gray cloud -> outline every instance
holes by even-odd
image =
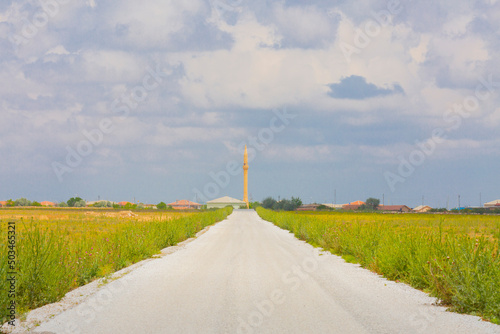
[[[350,99],[361,100],[374,97],[391,95],[394,94],[405,94],[402,88],[399,84],[395,84],[393,89],[384,88],[380,88],[373,84],[367,82],[366,79],[360,76],[352,75],[352,76],[341,79],[340,83],[336,84],[329,84],[330,91],[328,95],[334,98],[345,99]]]

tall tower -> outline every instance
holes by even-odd
[[[247,206],[247,208],[249,208],[248,193],[248,168],[249,170],[248,161],[248,156],[247,147],[245,144],[244,159],[243,169],[244,173],[244,190],[243,201],[246,202]]]

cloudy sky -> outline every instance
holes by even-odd
[[[346,203],[371,197],[384,198],[386,204],[428,205],[455,208],[461,195],[461,205],[475,205],[500,198],[500,179],[497,174],[500,155],[500,0],[391,1],[375,0],[344,1],[182,0],[17,0],[0,2],[0,200],[23,197],[33,200],[61,201],[77,195],[88,200],[135,200],[151,203],[184,199],[202,201],[226,195],[242,199],[242,156],[245,143],[250,152],[249,191],[252,199],[299,196],[305,202]]]

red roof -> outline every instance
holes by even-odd
[[[347,204],[342,206],[342,209],[347,210],[357,210],[362,206],[358,204],[359,205],[353,205]]]
[[[411,209],[405,205],[382,205],[378,207],[379,210],[384,211],[411,211]]]
[[[175,209],[183,209],[196,208],[201,206],[201,204],[197,203],[187,200],[178,200],[174,202],[166,205],[173,207]]]
[[[44,201],[40,203],[42,206],[56,206],[56,204],[52,202],[46,201]]]
[[[170,206],[179,205],[185,206],[189,206],[189,205],[193,206],[198,206],[201,204],[197,203],[187,200],[178,200],[174,202],[166,205]]]
[[[7,205],[7,201],[0,201],[0,205],[5,206]]]
[[[351,205],[363,205],[366,203],[361,201],[356,201],[348,204]]]
[[[123,202],[119,202],[118,205],[123,206],[128,205],[126,204],[130,204],[132,203],[125,201],[121,201]]]

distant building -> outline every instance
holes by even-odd
[[[203,206],[201,204],[197,203],[187,200],[178,200],[174,202],[167,204],[167,206],[171,206],[174,209],[180,210],[193,209],[199,209]]]
[[[227,206],[231,206],[236,209],[238,209],[243,206],[246,207],[246,202],[226,196],[224,197],[212,200],[207,202],[207,207],[208,209],[215,208],[223,208]]]
[[[48,201],[44,201],[40,203],[42,206],[47,207],[52,207],[56,206],[56,203],[55,203]]]
[[[332,204],[324,203],[326,204],[321,204],[329,208],[334,209],[342,209],[344,205],[342,204]]]
[[[382,205],[378,206],[378,208],[379,211],[390,212],[412,212],[412,209],[405,205]]]
[[[142,204],[144,208],[151,209],[157,210],[155,209],[157,209],[157,205],[153,204]]]
[[[125,201],[120,202],[116,203],[120,206],[126,206],[128,204],[132,204],[132,203]]]
[[[0,201],[0,207],[6,207],[7,205],[7,201]]]
[[[306,204],[301,206],[296,209],[298,211],[314,211],[321,205],[317,204]]]
[[[483,204],[485,205],[483,206],[487,208],[500,207],[500,200],[496,200],[494,201]]]
[[[429,211],[433,209],[429,206],[422,205],[420,206],[416,207],[412,210],[415,212],[422,213],[430,212]]]
[[[342,207],[342,209],[347,210],[358,210],[361,206],[365,204],[365,202],[361,201],[356,201],[348,204],[344,204]]]

